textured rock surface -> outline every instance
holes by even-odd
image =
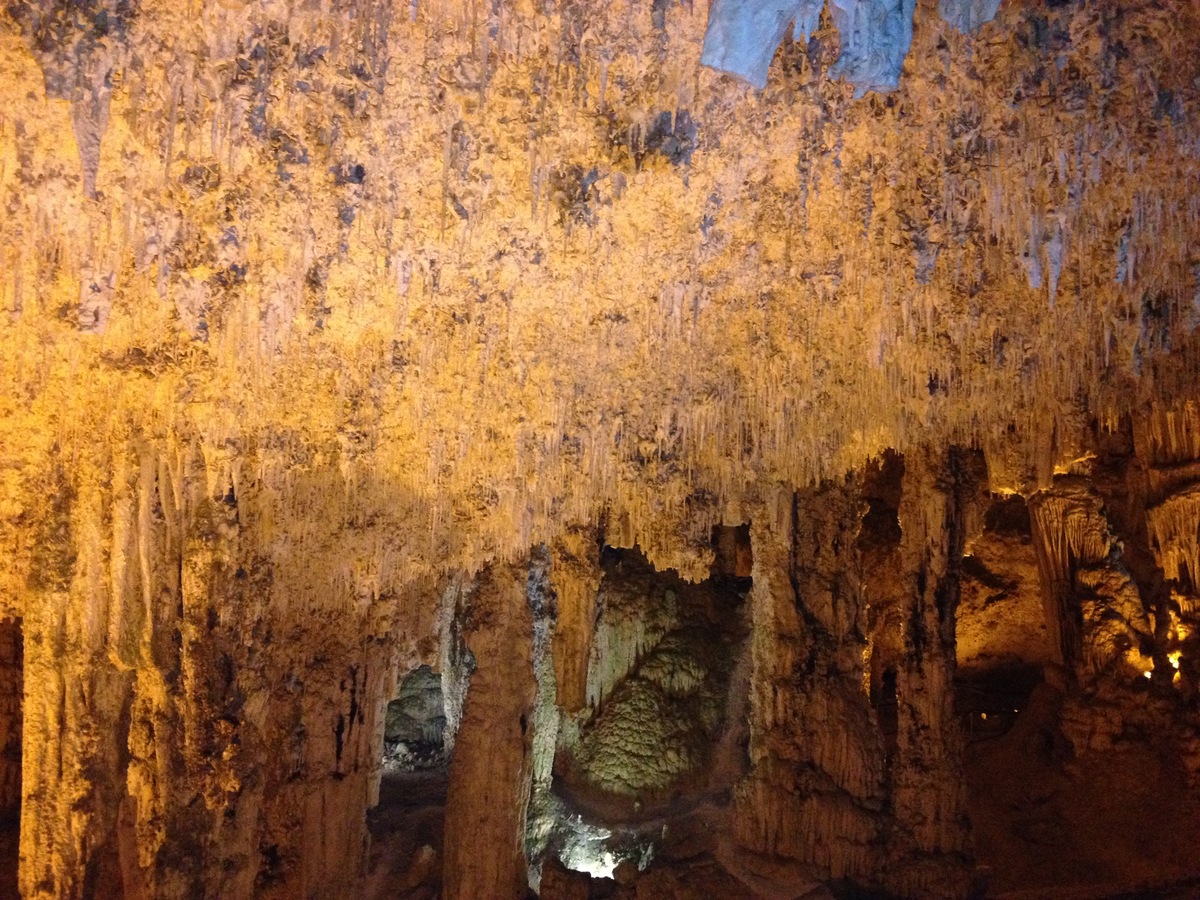
[[[749,2],[745,0],[714,0],[710,9],[701,62],[705,65],[739,76],[761,90],[766,84],[768,69],[783,36],[795,25],[795,31],[807,38],[820,14],[820,6],[808,0],[798,3],[794,0],[771,3]]]
[[[833,22],[841,37],[841,53],[830,70],[830,76],[844,78],[855,86],[854,97],[860,97],[869,91],[887,91],[895,89],[912,41],[915,0],[830,0],[830,11]]]
[[[1017,494],[1009,498],[996,500],[988,507],[983,533],[970,543],[969,555],[963,560],[960,604],[957,612],[956,657],[960,669],[983,670],[1017,664],[1031,664],[1038,667],[1054,662],[1058,655],[1048,635],[1036,553],[1033,545],[1029,511],[1025,499]]]
[[[596,600],[601,578],[599,559],[600,546],[595,534],[569,532],[562,537],[553,556],[551,579],[557,599],[557,619],[553,649],[557,703],[567,714],[574,714],[583,709],[588,699],[588,671],[596,619]]]
[[[1056,463],[1072,458],[1090,414],[1106,420],[1159,394],[1188,397],[1194,349],[1196,211],[1194,8],[1131,2],[1119,8],[1002,6],[995,24],[1003,39],[975,42],[925,18],[894,101],[852,101],[850,88],[828,78],[832,44],[797,72],[790,56],[760,98],[698,66],[705,8],[670,7],[658,32],[652,8],[573,4],[548,14],[518,5],[483,28],[449,3],[402,10],[364,6],[356,17],[268,4],[204,6],[197,17],[149,4],[131,18],[73,7],[39,18],[31,6],[6,15],[3,38],[3,241],[5,483],[6,597],[19,598],[31,562],[16,532],[51,513],[45,502],[53,446],[111,476],[111,446],[196,447],[215,483],[233,463],[290,517],[299,473],[342,480],[356,523],[403,535],[393,580],[408,583],[439,561],[464,570],[606,517],[610,543],[642,546],[657,565],[701,578],[710,526],[739,512],[772,474],[798,485],[841,474],[888,447],[979,440],[1002,487],[1046,486]],[[93,69],[113,83],[92,198],[88,198],[72,117]],[[1025,260],[1048,273],[1062,255],[1056,289],[1030,287]]]
[[[713,749],[726,725],[732,671],[739,657],[745,629],[740,610],[744,581],[720,576],[692,586],[670,573],[657,573],[636,553],[608,550],[603,566],[605,574],[595,598],[598,611],[590,674],[591,715],[580,717],[578,741],[567,747],[570,768],[577,770],[577,781],[594,790],[624,798],[634,798],[641,807],[688,782],[703,785],[711,778]]]
[[[784,507],[784,516],[755,531],[754,610],[754,662],[751,719],[751,773],[738,794],[738,839],[755,851],[796,859],[821,878],[846,878],[914,896],[957,896],[964,891],[967,825],[961,783],[958,723],[953,715],[954,611],[957,601],[957,560],[961,554],[961,492],[969,496],[972,482],[965,471],[939,481],[942,463],[906,463],[897,510],[903,538],[889,550],[894,570],[863,579],[861,560],[866,551],[857,541],[864,512],[863,485],[855,480],[796,495]],[[872,685],[874,668],[895,692],[888,701]]]
[[[371,854],[364,813],[377,799],[387,706],[400,674],[427,663],[443,675],[447,746],[458,747],[451,811],[469,806],[493,743],[510,754],[486,854],[473,855],[460,818],[445,866],[462,883],[517,884],[524,791],[558,724],[615,692],[635,659],[668,633],[669,602],[615,628],[596,619],[599,545],[640,549],[655,569],[695,583],[711,572],[714,525],[753,524],[750,763],[733,811],[737,843],[766,853],[770,878],[806,884],[843,875],[919,898],[964,889],[969,866],[959,728],[952,706],[960,556],[982,529],[980,451],[989,491],[1028,497],[1061,736],[1082,755],[1120,749],[1142,731],[1170,736],[1166,781],[1189,791],[1200,771],[1193,708],[1200,689],[1197,607],[1200,435],[1197,404],[1200,214],[1200,11],[1193,2],[1003,3],[987,27],[963,34],[991,5],[955,4],[954,28],[931,2],[836,0],[824,28],[812,2],[791,3],[794,41],[768,59],[761,92],[701,65],[709,5],[617,2],[142,2],[13,0],[0,17],[0,613],[22,625],[20,888],[27,898],[356,897]],[[544,545],[559,615],[529,612],[510,564]],[[731,847],[713,841],[700,855],[747,883],[760,876]],[[687,664],[647,672],[669,698],[700,676]],[[475,589],[521,618],[465,620]],[[15,722],[8,672],[0,683],[0,721]],[[410,890],[434,890],[427,853]]]
[[[444,698],[441,675],[433,672],[429,667],[423,666],[406,676],[400,685],[398,697],[388,703],[385,721],[384,738],[386,742],[433,745],[440,748],[443,744],[446,724]]]

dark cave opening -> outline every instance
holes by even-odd
[[[384,719],[382,763],[378,803],[368,811],[367,822],[372,844],[364,898],[430,898],[440,890],[444,816],[454,735],[452,723],[448,728],[448,695],[453,694],[455,682],[427,665],[420,665],[399,679],[394,698],[387,703]]]
[[[1040,664],[1013,663],[981,671],[960,674],[955,684],[955,709],[969,743],[1001,736],[1012,728],[1036,687],[1045,681]]]
[[[899,706],[897,688],[897,673],[895,668],[890,667],[884,670],[878,690],[872,690],[872,702],[876,709],[880,731],[883,742],[886,762],[889,766],[896,754],[899,728]]]

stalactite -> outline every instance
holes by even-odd
[[[30,895],[78,895],[89,854],[142,897],[199,890],[243,897],[263,867],[277,895],[348,891],[363,859],[361,814],[373,792],[377,695],[395,658],[438,654],[455,723],[469,664],[451,622],[472,591],[445,602],[439,644],[436,585],[544,542],[573,575],[561,582],[556,678],[568,709],[598,703],[664,632],[660,622],[594,622],[595,560],[574,526],[604,523],[606,537],[695,582],[709,574],[712,525],[754,517],[764,547],[811,485],[837,481],[889,447],[914,457],[950,443],[985,445],[994,488],[1036,492],[1086,450],[1090,424],[1152,407],[1134,434],[1156,492],[1149,522],[1167,578],[1196,577],[1196,526],[1184,482],[1200,453],[1194,398],[1197,204],[1195,7],[1139,3],[1117,16],[1077,3],[1034,9],[985,1],[914,5],[907,1],[834,3],[848,85],[829,79],[835,44],[808,0],[780,5],[804,43],[763,59],[759,93],[702,67],[706,4],[469,5],[438,0],[393,11],[377,4],[158,4],[9,4],[0,47],[0,607],[26,622],[29,750],[23,881]],[[901,667],[896,679],[911,703],[905,728],[930,727],[946,750],[944,645],[924,664],[863,621],[913,622],[865,591],[847,557],[788,595],[788,563],[767,556],[754,664],[783,683],[816,634],[838,646],[829,696],[755,695],[759,762],[774,733],[808,713],[849,733],[870,729],[863,647]],[[853,801],[777,798],[796,774],[782,764],[747,785],[746,840],[817,857],[830,871],[865,872],[879,860],[861,844],[878,831],[879,754],[830,739],[812,744],[808,761]],[[1099,599],[1065,649],[1102,668],[1104,641],[1088,638],[1092,613],[1132,641],[1142,634],[1111,548],[1060,496],[1039,503],[1037,544],[1047,584],[1064,585],[1082,558]],[[937,534],[965,527],[924,474],[931,500],[906,499],[904,583],[926,572],[916,619],[933,625],[928,586],[950,570]],[[951,799],[912,780],[904,809],[925,816],[914,846],[952,846]],[[855,541],[851,509],[836,504],[836,526],[814,514],[796,524],[808,540]],[[209,842],[212,861],[164,859],[184,838]],[[852,91],[899,81],[892,96],[854,101]],[[52,792],[49,761],[62,757],[64,788]],[[1051,618],[1065,631],[1067,599],[1056,595]],[[834,834],[817,850],[788,835]]]
[[[558,620],[556,628],[553,653],[558,705],[568,714],[578,713],[588,702],[588,665],[596,620],[596,596],[600,585],[599,546],[595,535],[579,531],[567,533],[555,547],[551,575],[551,581],[557,596]]]
[[[1147,510],[1147,522],[1156,558],[1166,577],[1181,582],[1188,582],[1194,591],[1200,578],[1200,488],[1193,487],[1169,497],[1157,506]]]

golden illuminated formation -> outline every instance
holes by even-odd
[[[1191,0],[1038,3],[1034,0],[700,0],[10,0],[0,25],[0,899],[517,898],[963,897],[1095,887],[1099,898],[1135,888],[1188,894],[1200,816],[1200,7]]]

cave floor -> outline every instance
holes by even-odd
[[[1194,900],[1200,896],[1200,859],[1193,851],[1200,833],[1200,802],[1180,789],[1182,773],[1178,760],[1148,742],[1076,759],[1060,759],[1046,728],[1046,716],[1034,704],[1007,734],[970,743],[966,755],[970,808],[979,863],[991,869],[990,900]],[[794,898],[816,887],[773,863],[732,851],[720,837],[728,829],[727,810],[717,802],[691,803],[663,834],[670,834],[649,870],[640,876],[636,895],[669,898]],[[448,773],[443,769],[388,774],[382,779],[379,805],[368,814],[373,846],[362,900],[433,900],[440,894],[442,833]],[[18,827],[0,827],[0,900],[19,899],[16,876]],[[595,881],[591,897],[626,896],[614,881]]]
[[[1149,883],[1117,889],[1093,887],[1075,888],[1070,887],[1029,889],[988,895],[993,900],[1195,900],[1200,894],[1200,878],[1191,878],[1171,883]]]
[[[992,870],[986,897],[996,900],[1190,900],[1200,896],[1200,859],[1192,852],[1200,832],[1200,802],[1180,788],[1183,772],[1179,761],[1151,742],[1130,742],[1111,751],[1073,759],[1063,755],[1051,728],[1053,714],[1034,699],[1006,734],[973,741],[964,758],[970,787],[969,803],[979,864]],[[588,896],[788,898],[829,895],[793,871],[733,850],[728,841],[728,808],[715,797],[689,804],[667,823],[660,809],[641,823],[665,825],[653,865],[639,876],[634,894],[607,879],[594,879]],[[381,784],[379,805],[369,814],[372,843],[364,900],[434,900],[440,891],[447,771],[443,769],[387,774]],[[1,882],[0,900],[18,896]]]

